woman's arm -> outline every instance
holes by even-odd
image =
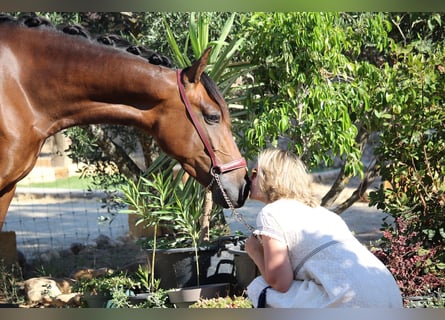
[[[245,246],[246,251],[257,266],[261,274],[265,280],[270,285],[276,290],[282,292],[286,292],[291,286],[293,278],[293,273],[288,254],[287,246],[282,242],[267,236],[261,236],[262,245],[259,240],[252,236],[247,239]]]

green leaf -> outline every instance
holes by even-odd
[[[437,264],[436,262],[435,267],[440,270],[444,270],[445,268],[445,263],[441,262],[438,263]]]
[[[163,23],[166,31],[167,37],[167,39],[172,49],[174,54],[174,58],[178,63],[181,68],[184,68],[191,65],[191,64],[190,60],[186,57],[187,56],[182,54],[177,43],[175,39],[172,31],[167,21],[167,19],[165,15],[163,15]]]
[[[211,43],[215,45],[212,51],[212,57],[218,57],[220,56],[220,52],[222,48],[226,43],[226,40],[230,32],[231,32],[234,21],[236,14],[237,13],[232,13],[228,20],[226,22],[217,41]],[[216,63],[215,61],[211,61],[212,63]],[[221,55],[225,57],[225,54]]]

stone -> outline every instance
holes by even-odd
[[[107,268],[92,269],[90,268],[81,268],[76,270],[69,276],[73,279],[77,281],[80,280],[88,280],[94,278],[112,274],[114,273],[114,270]]]
[[[102,234],[95,239],[95,240],[98,249],[105,249],[110,248],[114,246],[113,242],[111,238]]]
[[[81,251],[85,249],[85,245],[81,243],[72,243],[70,247],[71,252],[76,255],[78,255]]]
[[[57,278],[42,277],[38,278],[32,278],[24,281],[24,288],[28,302],[32,304],[38,304],[48,306],[62,307],[67,305],[75,307],[81,305],[81,295],[78,293],[72,293],[73,280],[66,278]]]
[[[65,306],[69,306],[73,307],[80,306],[82,302],[81,299],[82,295],[78,293],[64,293],[66,294],[61,294],[56,297],[52,303],[53,306],[61,307]]]
[[[45,303],[43,304],[51,303],[53,299],[62,293],[57,284],[56,281],[50,278],[30,278],[24,282],[24,286],[27,298],[30,303]]]

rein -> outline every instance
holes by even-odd
[[[181,98],[184,104],[194,126],[211,160],[211,166],[210,173],[212,176],[212,180],[206,188],[208,189],[216,182],[229,208],[234,216],[247,227],[249,231],[253,231],[255,229],[245,221],[240,213],[236,211],[230,199],[224,189],[221,182],[220,177],[223,173],[229,172],[238,169],[247,167],[246,161],[243,157],[225,164],[221,164],[216,157],[216,156],[209,140],[206,136],[203,129],[196,116],[187,97],[183,83],[181,78],[182,70],[178,68],[177,73],[177,82]]]

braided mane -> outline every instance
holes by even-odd
[[[171,60],[167,57],[150,49],[147,47],[133,44],[122,37],[114,34],[110,34],[95,36],[91,35],[83,26],[77,24],[73,25],[63,24],[55,26],[47,19],[43,17],[30,14],[23,14],[16,18],[10,15],[0,14],[0,24],[5,23],[13,23],[30,28],[37,28],[46,27],[50,29],[57,30],[65,34],[79,36],[89,40],[100,44],[114,47],[142,57],[152,64],[157,65],[161,65],[169,68],[173,67]]]
[[[169,68],[173,67],[171,60],[167,57],[150,49],[147,47],[133,44],[121,36],[114,34],[110,34],[94,36],[85,28],[78,24],[71,25],[67,24],[63,24],[55,26],[46,18],[32,14],[23,14],[16,18],[9,15],[0,15],[0,23],[15,23],[30,28],[48,28],[53,29],[68,35],[79,36],[93,42],[100,44],[117,48],[128,52],[132,54],[140,56],[145,59],[150,63],[156,65],[161,65]],[[205,72],[200,79],[206,89],[210,97],[220,106],[224,121],[229,122],[229,114],[228,109],[225,105],[224,98],[216,85]]]

